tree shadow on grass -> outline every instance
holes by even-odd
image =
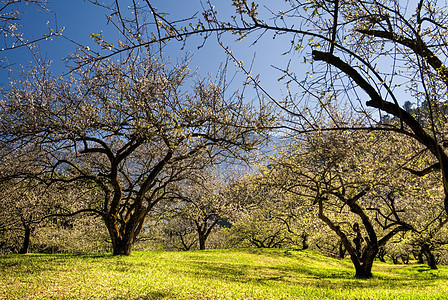
[[[32,259],[42,259],[50,261],[53,260],[65,260],[68,258],[99,258],[97,259],[113,258],[114,256],[110,253],[57,253],[53,254],[41,253],[30,253],[28,254],[14,254],[0,255],[0,260],[4,260],[19,259],[23,260]]]
[[[152,291],[145,295],[134,298],[133,300],[153,300],[169,298],[169,296],[172,296],[172,294],[168,292],[162,291]]]
[[[182,272],[187,272],[196,277],[201,278],[205,277],[212,280],[232,282],[251,283],[263,285],[287,284],[330,289],[355,288],[362,289],[383,288],[396,290],[401,289],[405,286],[408,288],[425,288],[434,284],[436,280],[443,278],[436,275],[432,278],[412,275],[406,275],[378,272],[374,272],[374,278],[370,279],[355,279],[355,269],[349,268],[342,261],[338,269],[337,263],[331,268],[321,268],[310,265],[309,267],[297,264],[275,266],[263,265],[254,265],[238,263],[197,261],[184,261],[183,264],[188,265],[188,270],[183,269]],[[265,251],[253,254],[266,255]],[[277,253],[271,254],[278,258]],[[285,256],[290,255],[285,252]]]
[[[0,272],[5,271],[12,271],[17,273],[37,275],[44,272],[53,271],[59,271],[59,266],[64,265],[69,266],[73,264],[78,260],[90,263],[96,261],[100,262],[113,256],[111,254],[103,253],[88,254],[80,253],[78,254],[29,254],[25,255],[19,254],[13,254],[0,256]]]
[[[215,278],[219,280],[224,280],[244,282],[249,282],[254,281],[258,282],[279,281],[292,282],[291,278],[299,278],[297,277],[312,279],[334,278],[341,279],[349,279],[354,278],[354,272],[343,270],[336,270],[330,273],[327,269],[325,274],[314,268],[277,266],[279,267],[267,266],[255,266],[238,264],[224,263],[192,262],[184,262],[189,265],[189,273],[195,276],[202,277]]]

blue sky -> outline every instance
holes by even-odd
[[[54,12],[48,12],[32,5],[26,5],[20,4],[16,6],[22,13],[21,17],[19,30],[23,32],[26,39],[31,40],[41,38],[44,34],[48,34],[50,29],[57,30],[65,27],[63,32],[67,37],[80,42],[90,44],[91,40],[89,39],[90,33],[100,31],[104,23],[104,11],[90,4],[83,0],[72,0],[70,1],[56,0],[48,4],[48,8]],[[65,63],[61,60],[66,57],[76,49],[75,45],[60,37],[56,37],[51,40],[41,41],[37,44],[40,50],[40,54],[44,60],[51,60],[54,66],[53,71],[58,74],[64,72]],[[8,63],[12,68],[14,72],[12,74],[2,70],[0,74],[1,84],[4,85],[7,81],[8,76],[16,76],[18,70],[25,69],[36,62],[28,49],[23,48],[0,52],[0,56],[5,57]]]
[[[91,38],[91,33],[103,32],[107,38],[114,39],[117,33],[112,26],[106,24],[106,10],[91,4],[84,0],[54,0],[46,6],[54,12],[47,12],[32,6],[19,6],[23,13],[21,20],[21,28],[27,39],[40,38],[51,29],[57,30],[64,27],[64,35],[77,42],[94,48],[95,44]],[[271,65],[282,67],[286,65],[289,58],[280,54],[289,48],[288,40],[279,38],[274,40],[269,36],[264,37],[256,46],[250,46],[254,37],[235,43],[235,36],[225,35],[226,44],[230,45],[238,60],[242,60],[248,68],[253,57],[255,57],[254,74],[261,74],[261,80],[264,86],[277,98],[281,97],[282,84],[278,83],[277,78],[281,76],[280,72],[273,69]],[[202,76],[216,73],[220,65],[226,58],[224,51],[217,43],[215,38],[210,38],[202,49],[196,49],[203,42],[199,36],[188,39],[187,48],[181,49],[181,43],[171,43],[164,48],[164,55],[175,61],[180,56],[189,53],[193,55],[191,66],[193,70],[197,68]],[[43,41],[38,44],[42,58],[52,61],[52,70],[56,75],[68,72],[62,59],[67,57],[76,50],[76,46],[65,39],[57,37],[50,41]],[[201,2],[197,0],[152,0],[151,2],[159,11],[168,13],[167,18],[176,19],[188,17],[201,10]],[[15,72],[11,73],[0,69],[0,86],[6,86],[11,78],[17,78],[17,71],[25,69],[35,62],[27,49],[23,48],[0,52],[0,56],[6,59]],[[229,1],[219,0],[217,9],[222,16],[229,16],[234,10]],[[121,0],[122,7],[126,7],[126,0]],[[302,61],[303,57],[294,59]],[[235,88],[241,87],[235,84]]]
[[[98,33],[102,31],[105,35],[106,39],[114,41],[118,35],[116,29],[106,23],[106,14],[109,12],[84,0],[49,0],[48,6],[54,13],[44,11],[33,6],[25,6],[22,2],[17,4],[19,9],[24,12],[22,16],[20,30],[24,32],[26,39],[40,38],[51,29],[57,30],[64,27],[64,36],[84,45],[94,49],[95,44],[91,37],[91,33]],[[235,42],[235,37],[230,34],[224,35],[225,44],[231,47],[237,59],[243,61],[246,68],[249,68],[251,60],[255,59],[253,74],[260,74],[261,85],[277,100],[281,100],[286,92],[284,81],[278,83],[278,79],[283,74],[272,67],[285,68],[291,60],[290,69],[295,72],[299,81],[307,76],[306,71],[310,68],[316,67],[318,63],[303,65],[304,57],[311,62],[311,50],[307,48],[304,54],[294,53],[286,55],[281,54],[289,49],[292,36],[288,34],[273,39],[271,33],[266,34],[254,47],[250,44],[257,38],[259,33],[253,33],[243,41]],[[213,37],[209,39],[204,47],[197,49],[202,43],[202,37],[189,37],[185,49],[180,42],[169,42],[164,49],[164,57],[175,61],[182,55],[193,55],[190,68],[199,70],[200,75],[216,74],[220,65],[226,58],[224,51]],[[39,43],[40,53],[44,60],[52,60],[52,72],[57,75],[69,72],[62,59],[67,57],[76,50],[76,45],[60,37],[49,41],[43,41]],[[189,17],[202,11],[201,0],[150,0],[151,4],[161,12],[167,13],[166,19],[175,20]],[[0,58],[10,63],[13,73],[0,68],[0,87],[6,87],[11,79],[17,78],[18,71],[25,69],[34,63],[33,58],[25,48],[6,51],[0,51]],[[232,0],[212,0],[223,19],[228,21],[235,8],[231,6]],[[264,2],[279,10],[287,4],[284,0],[259,0],[261,13],[264,19],[269,19],[270,13],[260,4]],[[232,89],[241,88],[244,76],[236,76]],[[121,7],[125,9],[133,0],[119,0]],[[248,88],[246,98],[255,98],[255,93]],[[292,92],[302,92],[300,87],[292,85]],[[416,3],[412,0],[410,6],[409,14]],[[236,68],[227,73],[230,78]],[[405,94],[399,99],[410,99]],[[103,0],[110,4],[114,0]]]

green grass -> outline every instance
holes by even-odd
[[[92,255],[14,255],[0,256],[0,299],[448,299],[448,267],[441,266],[439,270],[429,270],[425,265],[393,265],[376,262],[374,269],[374,278],[369,280],[355,279],[350,261],[341,261],[323,256],[310,251],[244,249],[246,250],[218,250],[183,252],[134,252],[130,257],[114,257],[108,254]]]

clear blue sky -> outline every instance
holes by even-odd
[[[50,13],[34,7],[20,4],[20,9],[24,11],[21,22],[21,28],[27,39],[38,38],[49,32],[49,28],[56,30],[65,27],[64,32],[65,36],[87,46],[93,47],[96,45],[91,38],[91,33],[104,32],[106,37],[114,39],[116,32],[111,25],[106,24],[106,10],[93,5],[84,0],[54,0],[46,5],[55,13]],[[238,59],[244,61],[247,67],[255,54],[255,63],[254,74],[260,73],[263,85],[276,97],[281,97],[282,84],[277,83],[277,78],[281,76],[280,72],[273,69],[270,65],[275,65],[281,67],[285,66],[290,56],[285,57],[280,54],[289,48],[288,40],[279,38],[274,40],[269,36],[264,37],[256,46],[250,46],[251,42],[256,36],[238,43],[234,42],[235,37],[228,34],[225,38],[227,44],[231,46]],[[199,68],[201,74],[216,73],[220,64],[225,60],[226,55],[213,37],[208,40],[205,47],[197,50],[197,46],[201,44],[201,38],[197,37],[189,39],[185,49],[181,49],[181,43],[170,43],[164,50],[166,56],[174,60],[181,55],[191,52],[193,57],[191,69]],[[51,41],[43,41],[39,43],[40,53],[45,60],[52,60],[52,69],[55,74],[60,74],[68,71],[62,59],[75,51],[76,46],[62,38],[55,38]],[[152,0],[151,2],[159,11],[168,13],[167,19],[175,19],[188,17],[201,10],[200,0]],[[4,70],[0,70],[0,86],[6,86],[10,78],[17,75],[17,71],[25,68],[34,63],[27,49],[24,48],[0,52],[0,56],[7,59],[14,71],[12,74]],[[225,16],[233,12],[230,0],[216,0],[220,14]],[[126,0],[121,0],[122,7],[126,7]],[[294,60],[301,61],[304,59],[295,56]]]

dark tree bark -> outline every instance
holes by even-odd
[[[131,253],[134,242],[135,237],[133,237],[129,234],[126,234],[120,237],[118,236],[114,233],[110,234],[110,235],[112,239],[112,243],[113,255],[130,255]]]
[[[423,264],[424,262],[423,255],[422,251],[419,251],[417,255],[417,261],[419,264]]]
[[[309,248],[308,241],[308,234],[305,232],[303,232],[301,236],[302,240],[302,250],[305,250]]]
[[[113,248],[113,255],[130,255],[131,253],[132,248],[133,244],[128,240],[119,240],[112,244]]]
[[[253,238],[250,239],[250,242],[257,248],[266,248],[264,244],[263,245],[263,241],[261,241],[253,237]]]
[[[24,237],[23,241],[22,246],[18,253],[21,254],[27,254],[29,251],[31,237],[32,229],[30,225],[31,224],[24,224]]]
[[[393,262],[393,264],[398,264],[398,256],[394,255],[392,255],[390,256]]]
[[[385,259],[386,252],[385,247],[380,247],[377,255],[378,259],[382,262],[386,262]]]
[[[354,246],[355,244],[355,249],[358,255],[361,255],[363,238],[362,237],[358,223],[354,223],[353,226],[353,231],[356,235],[356,236],[353,240]]]
[[[422,252],[425,256],[427,261],[427,263],[431,270],[432,269],[438,269],[435,257],[434,256],[430,249],[430,246],[427,244],[423,244],[422,248]]]
[[[402,254],[400,257],[403,263],[404,264],[408,264],[409,262],[409,255],[407,254]]]
[[[340,259],[344,259],[345,257],[346,249],[345,249],[342,241],[339,241],[338,245],[338,249],[339,257]]]
[[[202,235],[199,238],[199,250],[204,250],[207,248],[205,247],[206,241],[206,237]]]

